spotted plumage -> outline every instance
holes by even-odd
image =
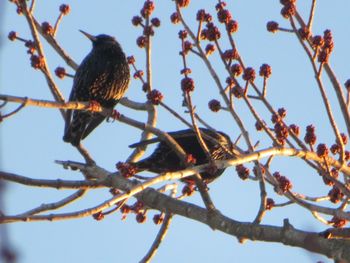
[[[68,101],[75,101],[88,102],[95,101],[105,108],[113,109],[124,94],[128,87],[130,76],[129,67],[124,53],[120,45],[113,37],[106,35],[93,36],[83,31],[80,31],[92,41],[93,47],[91,51],[82,62],[77,70],[74,78],[72,90]],[[87,111],[72,110],[68,110],[66,116],[66,122],[63,140],[70,143],[75,146],[79,145],[81,140],[90,134],[105,118],[104,116],[99,113]]]
[[[145,145],[159,142],[153,153],[148,157],[132,164],[136,167],[137,171],[147,170],[156,173],[169,172],[180,170],[185,168],[180,159],[167,143],[156,138],[131,145],[129,147],[136,147],[141,145]],[[222,132],[215,132],[207,129],[201,128],[202,137],[206,144],[213,160],[222,160],[231,158],[234,156],[231,152],[233,145],[228,135]],[[168,133],[183,149],[187,154],[191,154],[196,160],[196,165],[204,164],[210,162],[206,154],[203,150],[198,141],[195,132],[189,129],[183,130]],[[218,177],[224,172],[224,169],[220,169],[210,172],[203,172],[200,174],[205,183],[210,183]],[[191,183],[193,182],[193,178],[189,177],[182,180]]]

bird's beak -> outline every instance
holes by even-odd
[[[94,35],[89,34],[82,30],[78,30],[82,33],[89,39],[93,42],[97,41],[96,40],[96,37],[92,36]]]

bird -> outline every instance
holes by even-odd
[[[154,173],[173,172],[186,168],[172,148],[165,141],[161,141],[158,137],[130,145],[129,147],[134,148],[140,146],[148,145],[154,143],[159,143],[151,155],[139,161],[130,163],[136,170],[136,172],[145,171],[149,171]],[[233,144],[228,135],[222,132],[217,132],[204,128],[199,128],[203,139],[209,150],[211,158],[214,160],[223,160],[235,157],[232,151],[233,149]],[[187,129],[167,133],[182,147],[186,154],[191,154],[196,160],[196,165],[206,164],[212,161],[208,157],[198,141],[196,134],[192,129]],[[213,169],[213,171],[207,171],[200,173],[202,180],[207,184],[211,183],[223,173],[225,169]],[[195,184],[194,176],[190,176],[180,180],[188,184]]]
[[[92,42],[92,49],[89,54],[85,57],[79,66],[74,77],[72,89],[69,97],[69,101],[89,102],[96,102],[106,109],[113,109],[121,98],[122,98],[128,87],[130,79],[130,71],[126,57],[120,45],[114,37],[104,34],[94,36],[83,31],[78,30],[83,34]],[[78,110],[67,110],[66,114],[63,140],[75,146],[80,145],[80,141],[87,137],[106,117],[97,112]]]

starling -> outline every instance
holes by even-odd
[[[104,34],[93,36],[85,32],[80,30],[84,35],[92,41],[92,51],[87,55],[78,68],[75,75],[69,101],[79,101],[83,102],[94,101],[98,103],[103,107],[109,109],[113,109],[128,88],[130,77],[129,67],[124,53],[119,43],[112,37]],[[75,146],[79,145],[81,140],[91,133],[106,117],[97,112],[84,111],[80,110],[67,110],[65,128],[63,140],[70,143]]]
[[[160,141],[159,138],[155,138],[131,145],[129,146],[133,148],[141,145],[145,145],[158,142],[157,146],[153,153],[148,157],[132,164],[138,172],[146,170],[156,173],[171,172],[187,168],[181,163],[181,160],[168,144],[164,141]],[[233,145],[228,135],[222,132],[215,132],[208,129],[200,128],[202,137],[208,148],[212,159],[215,160],[222,160],[231,158],[235,156],[231,152]],[[182,148],[187,154],[191,154],[196,160],[196,165],[206,164],[210,161],[199,143],[195,133],[192,129],[182,130],[168,133]],[[202,172],[200,175],[204,182],[208,184],[221,175],[225,169],[213,169],[213,171]],[[194,177],[188,177],[182,180],[187,183],[194,183]]]

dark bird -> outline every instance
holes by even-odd
[[[171,172],[187,168],[181,163],[181,160],[168,144],[164,141],[160,141],[160,138],[155,138],[130,145],[132,148],[143,145],[146,145],[158,142],[157,146],[153,153],[147,158],[131,164],[136,168],[137,172],[147,170],[156,173]],[[202,137],[208,148],[212,159],[215,160],[222,160],[231,158],[235,156],[231,152],[233,148],[233,144],[230,139],[229,136],[222,132],[215,132],[208,129],[200,128]],[[168,133],[182,148],[187,154],[191,154],[196,160],[196,165],[206,164],[210,161],[205,152],[199,143],[195,133],[192,129],[182,130]],[[211,171],[202,172],[200,175],[205,183],[210,183],[222,174],[225,169],[215,169]],[[192,183],[195,181],[190,176],[182,180],[188,183]]]
[[[80,30],[84,35],[92,41],[92,50],[85,58],[80,65],[77,70],[74,78],[72,90],[70,94],[69,101],[89,102],[97,102],[103,107],[112,110],[127,90],[130,78],[130,72],[126,57],[119,43],[112,37],[104,34],[93,36],[85,32]],[[63,140],[70,143],[75,146],[79,145],[81,140],[87,137],[106,117],[97,112],[84,111],[80,110],[67,110],[65,128]]]

